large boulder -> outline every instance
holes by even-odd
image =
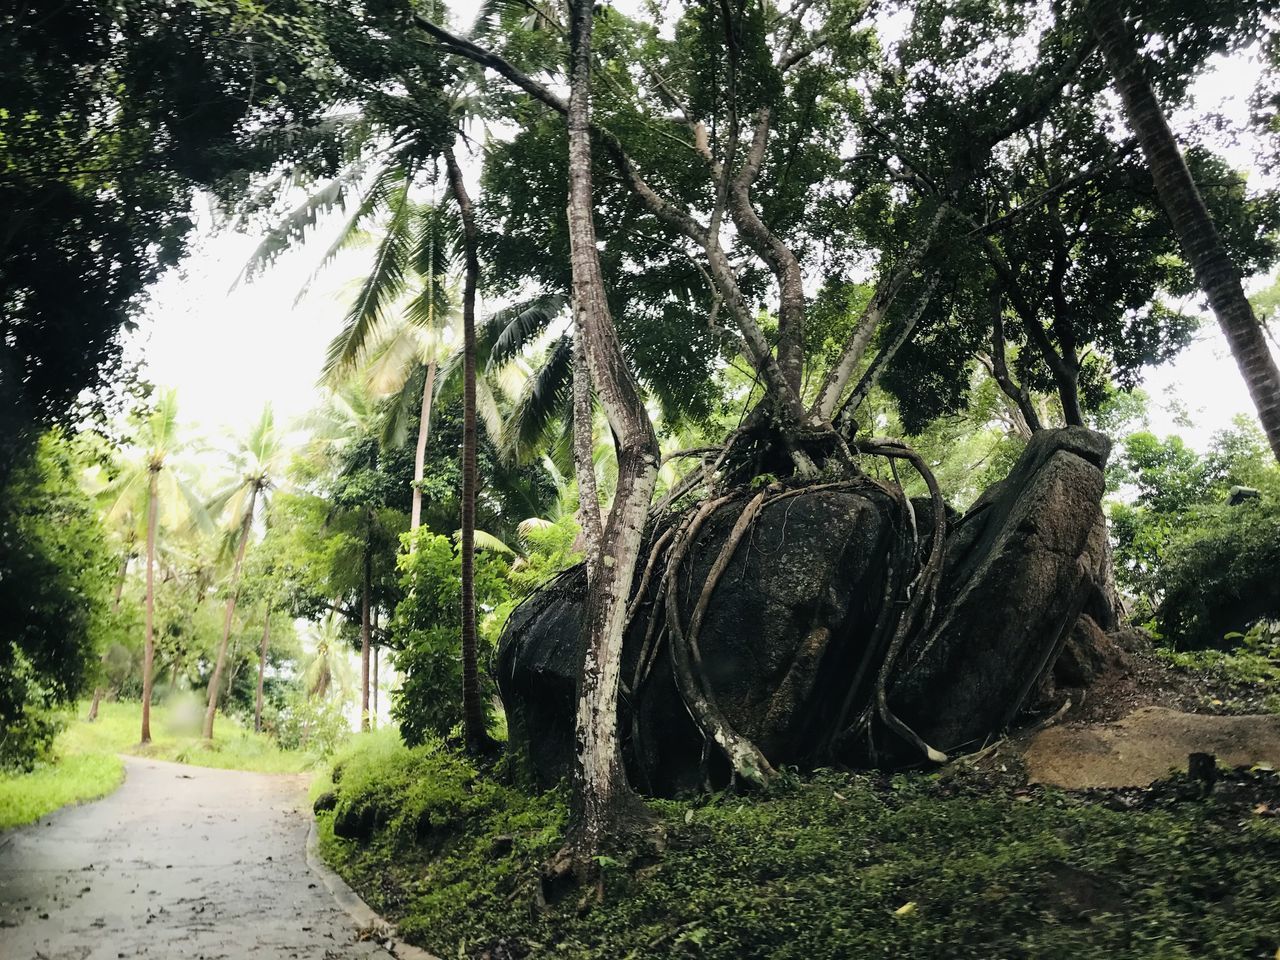
[[[870,482],[815,488],[767,503],[735,554],[710,601],[700,636],[705,684],[734,728],[755,742],[775,766],[829,761],[834,726],[869,701],[886,640],[882,627],[887,577],[916,567],[931,538],[926,500],[909,511],[888,490]],[[1085,607],[1097,600],[1104,570],[1105,528],[1099,508],[1108,443],[1101,435],[1079,428],[1038,432],[1006,481],[992,487],[946,534],[946,560],[936,615],[901,661],[889,693],[893,710],[939,750],[962,748],[1007,725],[1058,654]],[[580,665],[585,574],[575,567],[515,611],[499,644],[496,673],[508,715],[512,745],[535,781],[548,786],[568,774],[572,758],[575,678]],[[624,641],[620,727],[632,781],[650,792],[667,795],[728,779],[728,768],[715,750],[708,749],[677,688],[666,644],[642,675],[637,670],[656,596],[655,576]],[[750,492],[745,492],[709,517],[674,580],[684,624]],[[918,756],[888,730],[874,729],[879,762],[913,761]],[[847,762],[867,761],[862,740],[839,750]]]

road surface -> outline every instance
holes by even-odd
[[[306,845],[310,822],[303,778],[218,770],[126,757],[126,781],[114,794],[94,803],[61,810],[30,826],[0,833],[0,960],[105,960],[119,958],[305,958],[309,960],[386,959],[390,956],[374,943],[362,940],[353,920],[340,907],[307,862]]]

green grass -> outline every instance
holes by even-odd
[[[0,830],[32,822],[64,805],[101,798],[123,782],[123,765],[116,755],[121,753],[199,766],[283,774],[301,773],[313,769],[321,759],[314,754],[281,750],[270,737],[242,727],[232,718],[218,716],[213,742],[206,742],[199,736],[202,712],[194,699],[188,698],[169,704],[158,705],[152,709],[152,744],[140,746],[141,704],[134,702],[101,703],[98,717],[92,724],[85,720],[89,704],[81,702],[55,741],[52,759],[26,774],[0,775]]]
[[[52,762],[40,765],[28,774],[0,776],[0,830],[34,821],[65,805],[96,799],[111,792],[123,781],[123,763],[115,755],[99,753],[59,757]]]
[[[281,750],[270,737],[245,728],[232,718],[218,715],[213,742],[206,742],[199,736],[203,712],[198,703],[189,698],[176,703],[153,706],[151,717],[152,742],[145,747],[140,745],[140,704],[132,702],[102,703],[97,720],[92,723],[84,722],[88,704],[82,704],[57,743],[72,753],[126,753],[155,759],[201,766],[269,773],[301,773],[315,766],[320,758],[308,753]]]
[[[790,776],[759,798],[721,796],[651,804],[666,831],[665,848],[618,850],[603,859],[604,899],[592,905],[576,894],[545,910],[533,906],[538,869],[558,847],[566,813],[560,795],[530,796],[492,779],[437,745],[409,750],[385,738],[361,738],[338,759],[335,810],[319,817],[322,853],[371,904],[397,923],[403,936],[441,956],[474,956],[504,939],[513,956],[656,958],[673,956],[813,960],[849,957],[1106,960],[1275,957],[1280,943],[1275,864],[1280,861],[1280,818],[1254,814],[1257,796],[1233,797],[1222,788],[1207,800],[1170,798],[1137,810],[1086,796],[997,784],[969,772],[951,777],[858,775],[823,771],[804,778]],[[1268,804],[1280,804],[1280,780],[1259,774]]]

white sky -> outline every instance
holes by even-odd
[[[335,234],[340,216],[329,217],[308,243],[283,255],[274,267],[253,282],[231,288],[259,237],[213,230],[213,217],[199,210],[199,233],[188,258],[155,286],[138,332],[128,338],[129,355],[143,359],[143,375],[160,386],[177,386],[182,421],[196,433],[215,440],[229,431],[244,432],[269,402],[282,423],[311,410],[321,396],[315,386],[327,344],[340,327],[350,282],[362,273],[368,253],[344,253],[314,284],[308,296],[295,306],[294,298]],[[1195,446],[1202,448],[1213,431],[1226,427],[1238,413],[1253,413],[1249,397],[1215,322],[1208,317],[1197,342],[1170,365],[1150,371],[1145,386],[1153,398],[1152,427],[1159,433],[1178,431]],[[1237,57],[1205,75],[1195,89],[1195,108],[1175,118],[1175,125],[1210,112],[1223,114],[1236,129],[1242,129],[1260,68],[1256,58]],[[1179,398],[1197,422],[1194,430],[1179,428],[1161,400],[1169,395]],[[1236,147],[1221,146],[1234,166],[1252,167],[1253,148],[1248,142]],[[1256,278],[1250,289],[1264,285]]]

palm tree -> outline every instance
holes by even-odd
[[[368,729],[370,701],[370,679],[374,593],[374,555],[380,544],[396,542],[384,525],[380,509],[382,495],[375,483],[368,483],[380,470],[380,446],[378,441],[383,414],[362,382],[352,381],[330,394],[324,407],[306,420],[313,428],[313,442],[319,453],[338,466],[336,481],[347,489],[336,501],[327,523],[350,530],[354,547],[349,563],[359,565],[358,591],[360,596],[361,650],[361,729]]]
[[[285,452],[281,436],[276,428],[271,408],[267,405],[247,437],[240,441],[231,458],[239,474],[233,483],[214,498],[211,505],[215,512],[226,510],[235,536],[234,559],[229,582],[222,636],[209,686],[203,733],[204,739],[212,739],[219,692],[238,594],[240,576],[257,508],[265,505],[275,475],[279,473]]]
[[[363,278],[343,326],[331,342],[321,381],[332,388],[362,371],[370,389],[377,395],[396,394],[384,432],[397,446],[403,439],[404,415],[415,398],[419,398],[419,421],[415,452],[410,529],[415,532],[421,524],[422,503],[421,490],[440,352],[451,315],[447,280],[454,222],[438,205],[414,202],[410,197],[411,183],[406,180],[398,185],[389,198],[390,212],[377,245],[373,269]]]
[[[333,690],[340,696],[345,697],[351,686],[350,667],[344,654],[346,646],[342,636],[342,620],[331,612],[320,622],[310,625],[311,637],[315,644],[315,650],[304,671],[303,682],[308,696],[315,699],[323,699]]]
[[[1181,246],[1217,318],[1243,376],[1275,456],[1280,461],[1280,370],[1270,353],[1262,329],[1243,290],[1240,277],[1225,248],[1147,76],[1130,26],[1126,22],[1117,0],[1092,0],[1085,9],[1122,101],[1127,121],[1137,136],[1162,203],[1171,218]]]
[[[111,505],[106,515],[109,523],[120,523],[131,511],[146,516],[146,558],[145,637],[143,668],[142,715],[140,743],[151,742],[150,711],[154,679],[155,642],[154,637],[155,564],[157,539],[160,528],[173,529],[188,518],[203,521],[205,513],[193,491],[173,467],[172,457],[182,449],[177,420],[177,398],[174,389],[161,392],[151,410],[137,420],[134,442],[140,455],[122,470],[109,486]]]

